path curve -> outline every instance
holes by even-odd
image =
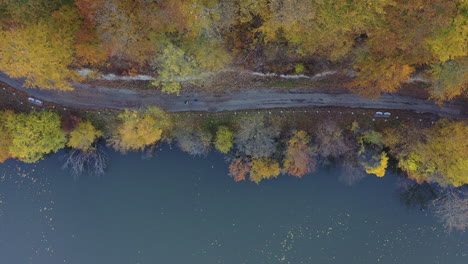
[[[468,106],[458,102],[451,102],[439,107],[434,102],[410,97],[388,94],[381,95],[378,100],[369,100],[353,94],[333,94],[309,92],[301,90],[280,91],[272,89],[252,90],[222,94],[213,94],[189,92],[182,92],[179,96],[163,94],[156,91],[138,91],[122,89],[116,89],[100,86],[92,86],[87,84],[77,83],[73,84],[75,90],[66,92],[53,90],[45,90],[25,88],[22,80],[10,78],[0,71],[0,81],[41,100],[79,109],[133,109],[153,105],[170,112],[201,111],[217,112],[224,111],[232,111],[258,109],[287,108],[314,107],[338,107],[406,110],[422,113],[431,113],[442,117],[459,118],[468,118]],[[191,103],[185,104],[186,99]],[[194,103],[194,99],[199,100]]]

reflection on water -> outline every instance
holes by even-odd
[[[396,190],[398,178],[390,173],[383,178],[367,177],[357,184],[350,187],[337,181],[342,172],[336,168],[324,168],[301,179],[285,176],[256,185],[249,182],[234,183],[227,175],[227,166],[221,156],[211,154],[205,158],[192,158],[175,150],[166,149],[151,160],[142,160],[139,154],[122,156],[112,152],[109,172],[101,179],[83,176],[77,181],[60,168],[59,154],[32,166],[10,161],[0,166],[0,263],[204,263],[250,263],[254,264],[273,263],[467,263],[468,234],[446,234],[435,218],[419,207],[407,207],[402,204]],[[415,190],[410,186],[401,195],[422,198],[427,190]]]

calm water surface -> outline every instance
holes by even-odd
[[[166,149],[150,160],[141,160],[141,154],[134,153],[124,156],[111,152],[111,163],[107,174],[101,178],[83,176],[76,182],[67,172],[60,169],[62,152],[36,164],[28,165],[12,161],[0,165],[0,263],[11,264],[35,263],[120,264],[152,263],[199,264],[224,263],[242,264],[299,263],[468,263],[468,234],[453,233],[448,235],[432,215],[417,208],[406,208],[397,197],[397,177],[389,173],[383,178],[368,177],[355,186],[349,187],[338,182],[339,168],[323,168],[301,179],[284,176],[257,185],[249,182],[234,183],[227,175],[227,165],[221,155],[213,153],[203,158],[193,158],[176,150]]]

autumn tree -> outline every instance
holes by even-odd
[[[2,163],[6,160],[12,157],[9,149],[12,144],[13,137],[11,129],[7,126],[6,122],[12,118],[13,118],[14,114],[13,112],[9,111],[0,111],[0,163]]]
[[[12,143],[12,136],[10,131],[2,124],[0,124],[0,163],[2,163],[6,160],[12,157],[10,153],[9,148]]]
[[[344,0],[322,1],[278,0],[271,1],[256,1],[258,5],[251,5],[249,9],[256,8],[255,13],[250,10],[250,14],[257,14],[265,21],[259,29],[264,34],[267,41],[276,41],[284,38],[289,42],[289,46],[294,47],[299,55],[313,54],[327,55],[332,59],[336,59],[348,53],[353,45],[355,40],[359,35],[367,32],[376,25],[380,24],[381,18],[384,13],[384,7],[392,1],[382,0],[348,1]]]
[[[2,12],[3,17],[14,23],[22,23],[31,24],[36,23],[41,20],[45,18],[49,17],[52,12],[58,10],[66,4],[63,0],[20,0],[22,1],[14,0],[0,0],[0,10],[4,12]]]
[[[468,131],[468,127],[464,121],[451,121],[444,119],[437,122],[434,127],[423,129],[409,129],[402,133],[398,137],[397,131],[390,131],[386,132],[385,143],[396,157],[399,161],[398,166],[407,173],[409,177],[420,181],[433,181],[443,185],[447,185],[460,186],[468,183],[468,146],[465,138]]]
[[[279,127],[271,123],[271,122],[265,115],[253,115],[246,117],[242,117],[239,121],[240,129],[236,132],[235,138],[238,149],[246,155],[257,158],[264,157],[269,157],[276,152],[277,140],[279,133]]]
[[[62,125],[62,129],[66,134],[70,134],[80,123],[82,120],[80,113],[76,112],[66,112],[62,114],[62,119],[61,121]]]
[[[432,84],[429,90],[431,97],[439,101],[450,100],[457,96],[461,95],[468,90],[468,58],[461,61],[450,60],[444,63],[434,65],[430,71],[431,75]]]
[[[403,81],[409,81],[410,75],[415,69],[411,66],[406,64],[397,58],[386,58],[378,59],[370,57],[365,59],[355,66],[358,70],[356,79],[349,84],[353,91],[365,97],[375,99],[379,97],[382,92],[387,92],[392,93],[398,91]]]
[[[434,56],[426,39],[433,37],[434,32],[448,26],[456,15],[457,8],[454,0],[436,0],[432,1],[420,0],[411,1],[401,0],[394,0],[395,4],[389,4],[384,7],[384,11],[382,15],[383,23],[368,32],[368,54],[361,58],[356,66],[358,70],[357,78],[351,85],[356,92],[367,97],[376,98],[382,92],[395,92],[400,88],[401,82],[409,80],[409,76],[414,70],[414,66],[433,63],[439,56]]]
[[[210,133],[199,128],[185,128],[183,129],[179,129],[176,133],[176,139],[181,150],[190,154],[194,156],[203,155],[207,154],[210,151],[212,135]]]
[[[262,179],[266,179],[275,178],[280,174],[280,168],[279,163],[275,160],[271,158],[254,158],[252,160],[249,179],[255,183],[259,183]]]
[[[155,55],[158,47],[155,43],[156,32],[152,31],[151,24],[148,24],[146,19],[160,20],[162,18],[157,18],[158,13],[158,3],[144,0],[97,0],[93,1],[85,0],[79,0],[76,5],[80,8],[81,13],[91,24],[89,29],[95,29],[105,52],[107,57],[112,57],[121,61],[130,61],[134,62],[138,65],[142,65]],[[87,43],[82,41],[81,45],[87,45],[93,43]],[[93,52],[98,52],[99,56],[102,56],[98,50],[90,50]],[[83,46],[80,48],[91,48],[88,46]],[[88,41],[94,41],[91,37]]]
[[[195,84],[201,77],[201,72],[195,61],[191,58],[180,48],[168,43],[166,47],[162,50],[161,56],[157,57],[153,65],[154,69],[157,70],[159,76],[157,78],[152,84],[161,86],[162,91],[166,93],[172,93],[179,94],[183,82]]]
[[[26,78],[24,85],[28,87],[38,87],[48,89],[71,90],[70,81],[75,81],[79,80],[79,75],[69,67],[74,61],[74,42],[73,35],[77,29],[75,25],[78,15],[75,10],[70,7],[65,7],[53,13],[51,18],[40,21],[36,23],[23,25],[16,25],[6,30],[0,32],[0,65],[0,69],[12,77],[17,78]]]
[[[12,156],[17,158],[24,162],[31,163],[38,161],[46,154],[57,151],[65,146],[66,140],[65,134],[61,129],[60,118],[56,113],[50,112],[37,112],[33,111],[28,114],[22,113],[11,116],[6,123],[7,127],[12,131],[13,139],[9,149]]]
[[[380,155],[375,155],[365,161],[364,166],[365,169],[368,174],[373,174],[377,176],[378,177],[383,177],[385,174],[388,163],[388,159],[389,159],[386,153],[387,152],[381,152]]]
[[[105,62],[109,55],[105,53],[105,48],[99,37],[98,31],[94,19],[99,1],[91,0],[76,0],[75,4],[81,16],[80,29],[75,34],[76,41],[75,44],[75,56],[79,64],[96,66],[101,65]]]
[[[185,19],[187,20],[188,30],[190,38],[185,41],[185,44],[200,68],[208,72],[215,72],[223,68],[232,61],[232,57],[227,49],[225,44],[224,35],[231,30],[236,20],[238,8],[233,1],[203,0],[194,0],[189,14],[184,14]]]
[[[309,144],[310,144],[310,139],[306,132],[301,130],[302,131],[296,131],[288,142],[284,160],[283,161],[283,169],[289,174],[293,176],[300,177],[314,170],[315,166],[315,161],[312,148]]]
[[[441,24],[439,28],[436,29],[427,36],[425,40],[433,55],[438,59],[441,64],[449,60],[454,60],[468,56],[468,47],[467,43],[468,35],[468,23],[467,25],[468,17],[467,13],[468,11],[468,2],[463,0],[456,0],[454,1],[447,1],[447,3],[451,3],[456,5],[456,10],[452,10],[451,8],[446,8],[445,12],[454,12],[451,20]]]
[[[366,173],[375,175],[378,177],[383,177],[385,174],[389,159],[386,152],[383,149],[383,138],[382,134],[369,128],[361,128],[355,120],[352,124],[351,130],[357,138],[357,143],[359,147],[358,153],[358,160],[360,165],[365,169]]]
[[[344,132],[335,121],[329,120],[325,120],[319,124],[316,132],[314,142],[314,146],[316,146],[316,152],[322,161],[326,161],[330,159],[336,159],[342,156],[351,151],[350,147],[347,143],[345,137]]]
[[[143,111],[133,111],[127,110],[119,116],[121,123],[118,127],[116,133],[109,141],[112,146],[117,150],[124,153],[127,151],[134,151],[141,150],[148,146],[156,143],[162,138],[163,132],[171,126],[171,122],[169,116],[161,110],[155,107],[151,107]]]
[[[221,152],[222,153],[228,153],[233,146],[234,133],[227,127],[225,126],[219,126],[217,131],[216,134],[216,139],[214,144],[217,150]]]
[[[67,145],[72,148],[79,149],[86,152],[94,148],[93,145],[95,143],[96,139],[102,136],[102,131],[98,130],[88,121],[83,121],[78,124],[78,126],[70,133],[69,138]]]
[[[234,158],[231,162],[229,166],[229,175],[236,181],[240,181],[245,180],[247,175],[250,173],[251,165],[252,165],[248,160],[239,158]]]

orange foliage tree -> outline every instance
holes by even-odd
[[[94,10],[96,9],[97,1],[91,0],[79,0],[75,2],[82,18],[80,30],[76,32],[75,55],[81,65],[99,65],[103,63],[107,58],[107,54],[105,52],[101,42],[98,35],[97,30],[92,18],[95,15]]]
[[[285,157],[283,161],[283,168],[285,172],[292,176],[301,177],[306,174],[314,170],[315,166],[315,161],[312,149],[309,145],[310,139],[306,132],[301,130],[302,131],[296,131],[292,137],[288,142]]]
[[[375,60],[375,58],[371,58],[355,66],[358,70],[357,77],[350,85],[351,88],[359,94],[365,97],[376,99],[382,92],[395,92],[400,88],[402,81],[409,81],[410,75],[414,70],[414,68],[407,64],[405,64],[393,58],[386,58],[379,60]]]
[[[400,88],[401,82],[408,80],[410,74],[414,71],[413,66],[432,63],[438,60],[441,55],[433,53],[434,49],[434,41],[426,41],[430,38],[434,39],[434,32],[449,26],[457,14],[456,0],[435,0],[431,1],[421,0],[408,1],[404,0],[395,0],[395,4],[386,5],[383,17],[383,23],[368,32],[369,40],[369,54],[361,58],[357,66],[358,72],[357,78],[351,85],[358,93],[367,97],[375,98],[379,96],[381,92],[395,92]]]
[[[247,175],[250,171],[251,165],[251,163],[244,159],[238,158],[232,160],[229,166],[229,175],[234,178],[235,181],[240,181],[245,180]]]

